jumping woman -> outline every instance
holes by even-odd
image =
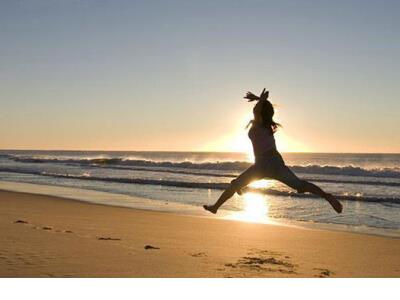
[[[341,203],[332,195],[323,191],[323,190],[314,184],[304,180],[299,179],[285,164],[280,154],[276,148],[274,134],[280,125],[273,120],[274,112],[274,107],[268,99],[269,92],[264,89],[259,97],[249,91],[244,98],[250,101],[258,101],[253,110],[254,119],[250,122],[251,126],[248,135],[252,143],[255,159],[255,163],[233,180],[227,189],[222,194],[214,205],[203,205],[204,209],[216,215],[218,209],[229,199],[236,193],[241,194],[241,190],[253,181],[265,178],[271,178],[277,180],[302,193],[308,192],[319,196],[327,200],[337,213],[341,213],[343,208]]]

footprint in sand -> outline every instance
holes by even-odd
[[[319,274],[315,275],[315,277],[324,278],[329,277],[334,274],[333,273],[333,272],[328,269],[320,268],[314,268],[314,270],[319,271]]]
[[[70,230],[54,229],[53,227],[49,226],[45,226],[39,227],[35,226],[34,229],[40,229],[48,231],[53,231],[55,233],[68,233],[70,234],[74,232]]]
[[[23,220],[17,220],[15,221],[14,222],[14,223],[27,224],[28,224],[28,222]]]
[[[284,274],[297,274],[296,269],[297,265],[293,264],[287,259],[291,258],[288,255],[284,256],[280,253],[264,250],[251,249],[248,253],[248,256],[244,256],[240,258],[234,263],[228,263],[224,266],[232,269],[236,269],[245,270],[251,272],[255,271],[256,273],[263,272],[263,273],[278,272]]]
[[[153,250],[158,250],[161,248],[149,245],[145,245],[144,249],[146,250],[150,250],[155,249]]]
[[[97,240],[104,240],[115,241],[119,241],[122,239],[118,238],[106,237],[98,237]]]
[[[195,257],[207,257],[207,254],[204,252],[199,252],[197,253],[189,253],[190,256]]]
[[[53,227],[49,226],[37,226],[33,224],[31,224],[27,221],[19,219],[15,221],[12,223],[19,224],[26,224],[31,225],[33,229],[40,229],[49,231],[53,230]],[[54,232],[59,233],[73,233],[73,231],[69,230],[67,230],[55,229]]]

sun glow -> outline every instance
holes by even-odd
[[[284,129],[279,129],[275,135],[276,144],[279,151],[284,152],[305,152],[309,151],[309,148],[308,148],[303,144],[295,140],[287,135],[283,130]]]
[[[235,121],[235,125],[230,132],[218,137],[218,138],[202,145],[201,150],[208,151],[240,152],[245,153],[248,161],[254,161],[254,156],[251,142],[248,136],[246,126],[253,117],[252,112],[246,112]],[[285,132],[285,128],[279,128],[275,135],[275,137],[277,148],[280,152],[304,152],[311,151],[311,149],[305,145],[299,142],[290,136]]]
[[[245,153],[248,160],[250,161],[254,161],[254,156],[253,152],[252,145],[246,133],[242,131],[239,133],[234,137],[227,143],[227,148],[232,149],[229,151],[236,152],[240,152]]]
[[[263,179],[252,182],[248,185],[249,187],[254,188],[269,188],[273,186],[274,184],[275,183],[271,180]]]
[[[249,192],[244,194],[242,198],[244,206],[242,211],[233,214],[228,217],[231,219],[249,222],[262,223],[272,223],[268,216],[269,212],[269,207],[268,203],[263,195],[257,193]]]
[[[254,156],[251,142],[247,135],[247,131],[242,128],[232,134],[226,136],[222,139],[223,143],[222,143],[224,151],[240,152],[245,153],[250,161],[254,161]],[[311,150],[303,144],[295,140],[287,135],[283,130],[284,129],[279,129],[275,135],[275,137],[277,148],[280,152],[306,152]]]

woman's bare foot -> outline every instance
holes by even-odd
[[[342,204],[331,194],[327,194],[325,199],[329,202],[335,211],[340,214],[342,212],[343,208]]]
[[[241,196],[243,193],[242,189],[238,189],[236,192],[237,194]]]
[[[215,207],[211,205],[203,205],[203,208],[208,211],[214,214],[218,213],[217,212],[217,209],[213,208]]]

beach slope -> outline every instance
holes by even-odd
[[[138,210],[92,204],[48,196],[0,191],[0,277],[7,277],[400,277],[400,239],[350,233],[268,225]]]

